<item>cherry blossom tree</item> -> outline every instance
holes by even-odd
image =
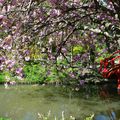
[[[92,65],[92,69],[95,69],[100,57],[104,57],[104,53],[111,53],[119,48],[118,42],[120,38],[120,4],[119,0],[0,0],[0,71],[7,70],[13,72],[18,76],[23,77],[23,73],[22,68],[25,64],[25,62],[35,61],[39,61],[47,69],[54,65],[56,67],[56,71],[65,72],[69,67],[72,70],[68,71],[69,75],[74,78],[77,76],[79,70],[82,70],[82,68],[88,68]],[[81,72],[78,74],[82,74]]]

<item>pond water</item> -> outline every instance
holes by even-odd
[[[78,91],[74,92],[74,91],[67,87],[63,87],[57,86],[58,87],[53,86],[49,86],[29,85],[22,85],[10,86],[7,90],[2,84],[0,87],[0,116],[3,117],[10,118],[13,120],[43,120],[39,118],[41,115],[48,116],[49,116],[49,120],[61,120],[61,118],[65,118],[65,120],[71,120],[73,115],[73,117],[77,118],[74,120],[84,120],[85,116],[90,116],[90,114],[95,114],[95,116],[96,120],[120,120],[120,98],[117,94],[111,95],[111,96],[107,98],[103,97],[103,98],[98,94],[97,87],[94,86],[90,87],[90,85],[87,89],[87,87],[82,88]],[[110,117],[112,116],[112,114],[114,119],[100,119],[100,117],[104,117],[105,116]]]

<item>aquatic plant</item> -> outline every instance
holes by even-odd
[[[94,114],[92,114],[88,116],[83,120],[93,120],[94,116]]]
[[[49,111],[46,115],[44,114],[38,113],[38,119],[41,120],[76,120],[76,118],[75,117],[71,115],[67,117],[65,117],[65,112],[63,110],[61,114],[61,118],[59,117],[58,119],[55,115],[54,119],[51,114],[51,111]],[[90,115],[84,118],[84,120],[93,120],[94,116],[94,114],[90,114]]]
[[[51,111],[49,111],[46,115],[44,114],[38,113],[38,119],[41,120],[58,120],[58,118],[56,116],[53,118],[52,119]],[[67,119],[71,120],[75,120],[75,116],[74,118],[72,115],[67,118],[66,119],[64,111],[62,111],[61,115],[61,119],[60,117],[59,120],[69,120]]]

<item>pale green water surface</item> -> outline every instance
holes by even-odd
[[[50,114],[50,116],[51,120],[55,119],[56,116],[57,120],[60,120],[63,112],[65,118],[68,120],[70,119],[70,115],[76,117],[76,120],[82,120],[86,116],[94,113],[95,115],[102,114],[109,114],[109,110],[113,110],[116,116],[117,120],[120,120],[120,101],[119,96],[115,96],[115,97],[104,100],[101,99],[98,94],[89,94],[81,91],[77,92],[76,93],[69,89],[64,87],[47,86],[23,85],[10,86],[9,89],[5,89],[5,88],[2,84],[0,87],[0,116],[3,117],[7,117],[12,119],[13,120],[39,120],[38,118],[38,114],[43,114],[45,115]]]

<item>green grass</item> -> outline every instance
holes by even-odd
[[[10,120],[12,119],[0,117],[0,120]]]

